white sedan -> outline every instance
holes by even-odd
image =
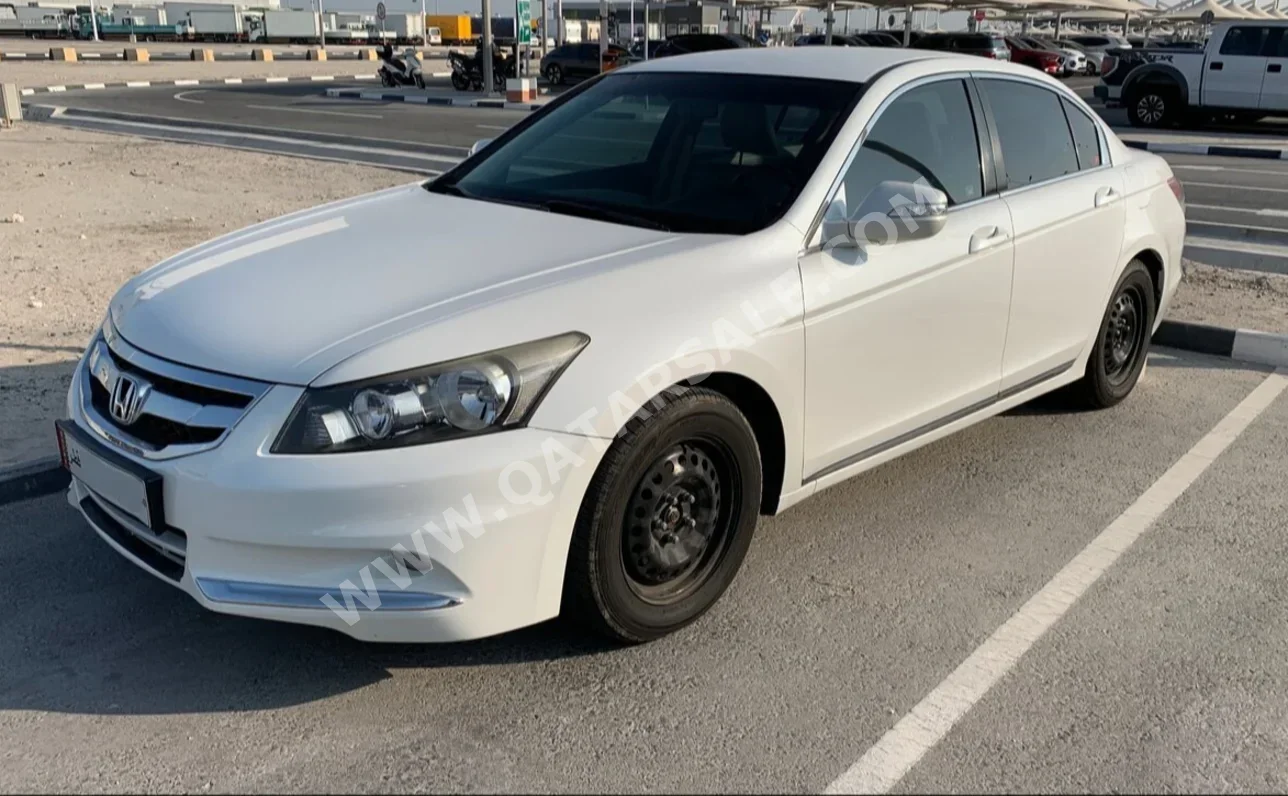
[[[290,215],[183,252],[124,285],[76,371],[58,433],[74,505],[115,551],[218,612],[331,627],[368,641],[447,641],[487,636],[564,614],[624,642],[649,641],[693,622],[715,603],[738,572],[760,514],[772,514],[886,461],[1062,386],[1087,407],[1109,407],[1129,396],[1144,366],[1150,337],[1179,284],[1184,226],[1182,190],[1163,159],[1124,146],[1072,91],[1028,68],[976,58],[880,48],[765,48],[698,54],[641,63],[581,84],[437,178]]]

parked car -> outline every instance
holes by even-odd
[[[1098,75],[1101,61],[1103,57],[1103,52],[1089,50],[1086,46],[1066,38],[1056,39],[1055,44],[1066,49],[1076,50],[1084,55],[1086,65],[1085,68],[1085,74],[1090,75]]]
[[[974,55],[997,60],[1011,60],[1011,51],[1001,36],[987,33],[927,33],[916,40],[911,47],[918,49],[946,51]]]
[[[760,47],[761,45],[745,37],[725,34],[685,34],[669,37],[658,49],[654,57],[664,57],[683,54],[721,50]]]
[[[866,42],[854,37],[846,35],[836,31],[831,35],[831,46],[864,47],[869,46]],[[797,46],[820,46],[828,43],[826,34],[815,34],[805,37],[799,41]]]
[[[903,39],[901,33],[897,38],[895,35],[885,31],[868,31],[855,34],[851,37],[861,41],[869,46],[880,47],[903,47]]]
[[[1062,47],[1048,39],[1036,36],[1022,36],[1017,37],[1020,41],[1034,49],[1039,49],[1057,53],[1061,55],[1060,74],[1066,76],[1077,74],[1082,74],[1086,73],[1087,59],[1085,53],[1073,48]]]
[[[1111,49],[1126,49],[1132,46],[1124,37],[1099,34],[1077,34],[1066,37],[1071,41],[1081,44],[1087,51],[1103,53]]]
[[[216,612],[323,626],[363,639],[391,642],[453,641],[495,634],[564,614],[621,642],[646,642],[694,622],[716,602],[738,573],[758,521],[862,472],[1060,387],[1088,407],[1111,407],[1130,396],[1180,279],[1185,222],[1179,183],[1160,156],[1126,147],[1076,94],[1055,81],[1014,64],[881,48],[778,48],[654,59],[605,74],[527,116],[441,176],[291,214],[200,245],[134,277],[118,291],[73,375],[58,436],[72,503],[113,550]]]
[[[600,44],[595,43],[586,43],[566,44],[555,48],[547,53],[540,61],[540,72],[550,84],[561,85],[568,79],[582,79],[600,74],[604,69],[601,65]],[[609,45],[604,54],[604,59],[608,68],[614,68],[618,62],[629,55],[626,49],[616,45]]]
[[[1120,103],[1126,107],[1130,124],[1146,127],[1169,126],[1185,118],[1221,117],[1250,123],[1270,114],[1288,112],[1288,21],[1267,21],[1229,22],[1216,25],[1204,51],[1196,52],[1164,47],[1109,51],[1102,65],[1101,83],[1094,88],[1095,96],[1109,103]]]
[[[633,59],[644,59],[644,42],[641,40],[636,40],[628,49],[630,54]],[[663,44],[665,40],[649,40],[648,45],[648,58],[656,57],[658,51]]]
[[[1028,66],[1050,75],[1059,75],[1063,68],[1062,63],[1063,59],[1060,53],[1040,48],[1027,44],[1019,38],[1014,36],[1008,36],[1004,40],[1010,51],[1010,60],[1015,63]]]

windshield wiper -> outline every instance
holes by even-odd
[[[441,194],[466,198],[475,198],[469,194],[462,189],[455,183],[439,184],[431,182],[424,186],[427,191]]]
[[[626,211],[622,211],[568,199],[544,199],[532,202],[532,206],[553,212],[647,228],[664,231],[671,231],[670,227],[654,219]]]

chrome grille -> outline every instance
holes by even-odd
[[[162,459],[191,454],[217,446],[254,403],[268,390],[268,384],[195,369],[156,358],[134,347],[111,331],[94,342],[86,359],[80,405],[90,426],[100,437],[118,447],[145,458]]]

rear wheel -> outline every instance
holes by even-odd
[[[1153,281],[1146,266],[1135,259],[1127,268],[1115,288],[1103,318],[1083,379],[1073,386],[1073,391],[1081,403],[1092,408],[1106,408],[1117,404],[1127,397],[1135,386],[1145,366],[1156,311]]]
[[[576,524],[565,579],[564,614],[616,640],[635,644],[661,637],[695,621],[713,605],[734,579],[751,541],[761,502],[761,466],[755,437],[745,417],[725,396],[697,387],[677,396],[665,394],[661,408],[636,416],[608,450],[585,495]]]
[[[466,91],[469,87],[469,82],[467,78],[463,73],[454,70],[451,74],[451,83],[454,89],[460,91]]]
[[[1128,96],[1126,103],[1130,123],[1134,126],[1158,128],[1171,125],[1177,117],[1181,104],[1179,91],[1174,86],[1162,85],[1147,85],[1134,88]]]
[[[562,68],[557,64],[552,64],[547,69],[546,75],[548,82],[554,85],[561,85],[564,81],[564,74]]]

